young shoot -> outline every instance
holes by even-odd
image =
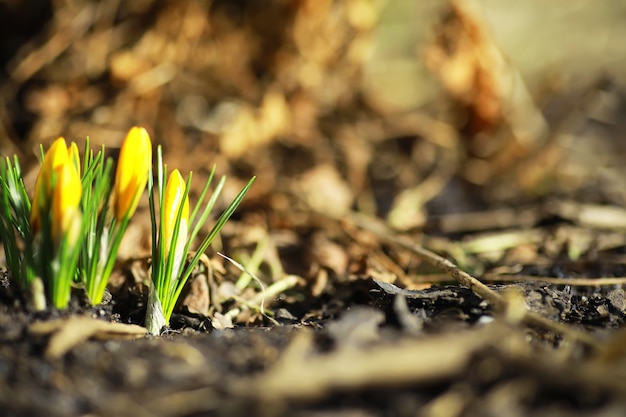
[[[66,308],[70,300],[72,285],[75,281],[81,281],[92,304],[98,304],[102,301],[108,279],[113,269],[120,243],[145,189],[152,162],[152,146],[149,135],[144,128],[133,127],[128,133],[121,148],[119,160],[114,178],[112,178],[113,162],[110,158],[106,159],[104,146],[96,155],[90,148],[88,139],[81,164],[77,145],[72,142],[69,147],[63,137],[56,139],[45,154],[42,149],[42,162],[35,184],[32,203],[25,188],[18,159],[6,159],[0,163],[0,240],[4,247],[6,263],[11,280],[27,294],[31,293],[30,301],[36,310],[47,307],[39,293],[43,287],[48,299],[56,309]]]
[[[80,207],[82,188],[79,168],[77,164],[77,146],[73,143],[68,147],[64,138],[59,137],[45,154],[36,180],[33,201],[30,212],[30,234],[27,238],[26,249],[23,257],[26,283],[35,277],[41,279],[48,293],[49,299],[56,308],[62,309],[67,307],[71,293],[71,286],[76,274],[76,267],[82,239],[82,213]]]
[[[191,244],[208,218],[223,188],[226,178],[222,177],[208,199],[206,198],[216,170],[214,166],[191,214],[188,195],[192,177],[191,171],[186,182],[178,170],[173,170],[169,175],[166,184],[167,166],[163,164],[161,148],[157,147],[157,162],[156,185],[151,175],[148,181],[148,189],[152,229],[152,269],[151,274],[152,282],[146,315],[146,326],[152,334],[159,334],[162,328],[168,324],[175,306],[185,284],[205,251],[241,202],[254,181],[254,176],[239,193],[217,220],[210,232],[199,244],[197,251],[191,257],[190,248]]]
[[[102,302],[108,280],[112,272],[122,238],[137,207],[140,198],[146,187],[152,163],[152,145],[148,132],[143,128],[133,126],[128,133],[121,147],[116,169],[114,182],[111,187],[112,160],[103,161],[103,150],[95,156],[86,149],[84,159],[86,172],[82,182],[88,191],[81,202],[86,219],[86,235],[79,265],[81,277],[91,304],[98,304]]]
[[[23,181],[21,169],[18,158],[14,156],[13,160],[7,157],[0,164],[0,241],[3,245],[9,277],[12,283],[24,289],[29,289],[34,277],[24,265],[33,263],[25,259],[26,256],[32,256],[30,215],[31,211],[31,203]]]

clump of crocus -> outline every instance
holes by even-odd
[[[96,305],[102,301],[106,286],[114,265],[121,240],[137,207],[140,198],[145,190],[152,163],[152,146],[149,135],[144,128],[133,127],[128,133],[121,149],[115,177],[112,178],[113,160],[105,158],[104,147],[96,154],[91,150],[87,141],[81,164],[78,148],[74,142],[68,147],[64,138],[58,138],[42,156],[42,162],[36,181],[31,205],[22,177],[18,159],[6,159],[0,166],[0,238],[3,244],[8,268],[13,279],[18,285],[32,293],[40,281],[47,291],[49,299],[56,308],[66,308],[70,298],[73,282],[81,282],[91,302]],[[32,301],[36,309],[44,308],[45,304],[37,294],[33,294]]]
[[[200,195],[198,204],[190,215],[188,191],[192,175],[185,181],[178,170],[172,171],[165,186],[166,168],[163,164],[161,151],[158,147],[156,192],[152,175],[152,143],[146,130],[140,127],[132,127],[123,141],[115,173],[113,160],[105,157],[104,147],[96,153],[91,150],[87,140],[81,164],[77,145],[73,143],[68,147],[64,138],[58,138],[42,156],[42,163],[36,181],[32,204],[25,187],[18,158],[0,160],[0,240],[4,246],[6,262],[12,279],[22,288],[32,293],[31,302],[36,309],[45,308],[45,297],[41,298],[35,289],[42,286],[47,290],[48,298],[57,309],[65,308],[69,302],[73,282],[82,284],[92,304],[100,304],[116,260],[121,241],[145,189],[148,184],[152,230],[152,284],[146,324],[154,334],[167,324],[185,283],[204,252],[241,201],[253,182],[254,177],[220,216],[208,235],[201,242],[197,251],[190,257],[190,245],[206,221],[225,183],[224,176],[204,205],[214,174],[214,168]]]
[[[156,188],[151,176],[148,182],[148,188],[152,228],[152,267],[151,274],[152,282],[146,315],[146,326],[152,334],[158,334],[164,326],[168,325],[175,306],[185,284],[203,254],[242,200],[254,181],[253,177],[218,218],[210,232],[200,243],[196,252],[190,252],[190,246],[211,213],[224,186],[226,178],[222,177],[205,204],[206,198],[215,173],[215,166],[211,172],[198,199],[198,202],[190,215],[188,192],[192,177],[191,171],[186,181],[176,168],[170,173],[166,184],[167,167],[163,163],[160,146],[157,150],[157,165]]]
[[[41,279],[48,290],[49,296],[54,306],[58,308],[65,308],[69,302],[72,282],[76,274],[76,267],[82,239],[82,217],[80,206],[82,191],[80,168],[77,163],[78,148],[73,143],[69,149],[63,137],[56,139],[43,157],[42,165],[37,177],[30,215],[30,241],[27,246],[31,251],[27,258],[29,262],[25,265],[27,282],[34,277]]]
[[[128,133],[121,147],[113,184],[110,180],[111,164],[97,164],[94,172],[86,179],[93,193],[83,200],[83,209],[88,217],[87,226],[87,235],[80,261],[80,270],[87,294],[93,305],[102,302],[108,280],[112,272],[122,238],[137,207],[140,198],[145,190],[152,163],[152,145],[149,135],[145,129],[140,127],[132,127]],[[88,161],[92,158],[87,154],[84,159]]]

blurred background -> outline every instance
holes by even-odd
[[[79,143],[88,136],[93,144],[117,147],[131,125],[144,125],[165,151],[168,165],[205,176],[212,165],[230,178],[224,199],[231,198],[252,174],[259,177],[242,209],[241,217],[275,227],[294,227],[308,220],[293,213],[299,206],[340,217],[351,209],[384,218],[398,230],[422,229],[433,215],[512,205],[552,196],[568,196],[578,200],[623,205],[626,201],[624,159],[626,155],[625,116],[626,3],[619,0],[551,2],[532,0],[512,3],[493,0],[442,1],[380,0],[204,0],[175,1],[1,0],[0,5],[0,150],[3,156],[17,153],[28,169],[36,166],[38,145],[62,135]]]

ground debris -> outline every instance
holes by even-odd
[[[31,324],[28,329],[29,333],[36,336],[45,335],[52,335],[45,351],[45,356],[50,359],[59,358],[66,354],[69,350],[91,338],[103,340],[125,339],[142,337],[147,335],[147,329],[138,325],[110,322],[83,316],[47,321],[41,321]]]
[[[150,221],[143,198],[122,246],[109,297],[104,305],[89,307],[78,297],[69,311],[29,312],[8,274],[0,270],[0,408],[6,416],[257,416],[261,417],[416,416],[620,416],[626,414],[625,296],[626,272],[624,131],[626,127],[626,88],[623,81],[623,1],[579,2],[573,7],[533,0],[512,5],[492,0],[446,0],[427,2],[220,0],[112,2],[0,1],[0,149],[3,157],[17,152],[30,190],[35,180],[39,145],[62,135],[79,142],[88,135],[94,148],[104,144],[113,154],[130,125],[144,125],[164,151],[164,162],[195,174],[189,197],[195,199],[213,164],[228,180],[216,209],[222,209],[252,175],[258,176],[254,186],[192,276],[184,300],[161,337],[145,336],[144,322],[150,266]]]

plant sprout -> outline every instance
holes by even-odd
[[[172,170],[165,185],[167,168],[163,163],[161,147],[157,147],[157,164],[156,187],[152,175],[152,143],[146,129],[134,126],[129,131],[122,145],[113,177],[113,159],[105,157],[105,147],[94,154],[87,140],[81,162],[77,145],[73,143],[68,147],[64,138],[58,138],[42,156],[42,162],[36,181],[33,199],[29,199],[18,158],[0,160],[0,235],[11,280],[30,297],[31,306],[36,310],[45,309],[47,302],[39,293],[46,292],[48,301],[59,310],[68,306],[74,284],[82,285],[92,305],[101,303],[116,260],[121,241],[148,184],[152,235],[152,283],[145,324],[152,333],[158,333],[169,320],[184,286],[203,254],[242,200],[254,181],[253,177],[217,220],[210,232],[200,243],[196,252],[191,252],[191,246],[214,207],[225,183],[225,176],[220,180],[207,200],[208,191],[215,173],[215,166],[201,193],[198,203],[190,214],[189,194],[192,173],[185,181],[178,170]]]
[[[115,180],[111,189],[110,173],[112,162],[103,163],[103,150],[94,158],[91,153],[85,153],[85,168],[87,172],[82,181],[91,194],[85,194],[82,202],[83,210],[87,219],[86,236],[80,262],[80,274],[90,301],[94,304],[101,303],[105,292],[107,283],[113,269],[121,241],[146,187],[152,163],[152,145],[148,132],[143,128],[133,126],[128,133],[122,145],[115,174]]]
[[[222,177],[208,199],[204,203],[215,173],[214,166],[191,214],[189,214],[189,188],[192,177],[191,171],[185,182],[179,171],[175,169],[170,173],[166,185],[167,166],[163,164],[161,148],[157,150],[157,168],[156,185],[151,177],[148,184],[152,230],[152,269],[151,274],[152,282],[146,315],[146,326],[152,334],[158,334],[164,326],[168,325],[175,306],[185,284],[205,251],[241,202],[254,181],[254,176],[245,186],[219,217],[210,232],[201,242],[195,252],[190,251],[191,244],[210,215],[224,186],[226,178]]]

